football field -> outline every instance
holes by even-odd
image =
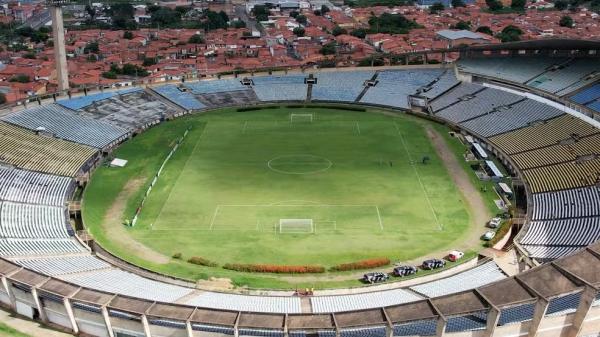
[[[165,255],[180,253],[185,257],[200,256],[219,263],[319,264],[325,266],[372,257],[388,257],[392,259],[411,259],[431,251],[449,248],[470,226],[469,216],[462,199],[445,168],[438,158],[421,124],[410,116],[391,117],[380,114],[317,108],[295,109],[278,108],[255,111],[219,113],[193,117],[197,123],[167,166],[146,202],[136,225],[131,232],[138,241]],[[128,144],[134,143],[148,134],[142,134]]]

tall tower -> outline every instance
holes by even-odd
[[[70,1],[68,0],[47,0],[46,2],[51,13],[53,37],[55,63],[58,85],[58,90],[61,91],[69,89],[68,69],[66,55],[64,30],[62,6]]]

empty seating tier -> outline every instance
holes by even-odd
[[[461,101],[461,100],[477,93],[485,89],[486,88],[478,84],[466,83],[461,83],[443,95],[437,98],[430,103],[430,106],[433,112],[436,112],[446,107]]]
[[[5,202],[0,202],[0,237],[5,238],[68,238],[67,227],[67,217],[65,208],[61,207]]]
[[[153,90],[174,103],[187,110],[199,110],[207,107],[199,101],[190,93],[183,91],[174,85],[163,85],[165,86],[154,87]]]
[[[12,261],[27,268],[46,275],[51,276],[93,271],[93,270],[110,268],[111,266],[107,263],[91,255],[83,255],[79,256],[65,256],[47,257],[23,259],[17,259]]]
[[[302,313],[300,298],[296,297],[255,296],[229,294],[213,292],[204,292],[190,299],[186,303],[190,305],[227,310],[233,310],[250,311],[270,313]]]
[[[533,78],[547,71],[550,67],[564,63],[568,59],[564,58],[537,57],[494,57],[468,58],[459,60],[458,67],[460,71],[492,77],[519,83],[524,83]]]
[[[92,119],[79,116],[57,104],[49,104],[51,105],[40,106],[16,112],[3,117],[2,120],[35,131],[39,130],[53,134],[55,137],[98,148],[103,148],[109,145],[116,143],[125,139],[128,133],[125,129]]]
[[[305,82],[305,75],[287,75],[285,76],[268,76],[252,77],[253,89],[259,100],[264,101],[305,101],[307,97],[308,86]]]
[[[553,191],[594,185],[599,182],[600,172],[600,158],[578,162],[571,162],[536,168],[522,171],[529,184],[533,193]]]
[[[358,71],[354,72],[326,72],[315,74],[318,82],[312,86],[312,100],[323,101],[333,101],[354,102],[365,88],[363,83],[372,78],[375,72],[371,71]]]
[[[576,59],[568,61],[559,67],[554,68],[527,82],[526,85],[561,96],[568,94],[593,82],[595,77],[600,71],[600,65],[596,59]]]
[[[530,257],[544,262],[554,260],[573,253],[578,250],[583,248],[579,246],[557,246],[535,245],[522,245],[525,249]]]
[[[446,92],[460,83],[457,79],[455,75],[453,70],[450,69],[445,71],[442,75],[434,80],[434,82],[430,83],[425,86],[418,89],[416,94],[420,96],[425,97],[431,100],[441,95]]]
[[[456,123],[460,123],[472,119],[490,112],[495,109],[504,108],[525,98],[505,91],[489,88],[486,89],[473,95],[460,98],[458,102],[443,109],[436,112],[436,116],[450,121]]]
[[[512,105],[494,110],[484,115],[466,122],[461,125],[483,137],[489,137],[528,126],[531,122],[538,122],[559,116],[564,113],[560,110],[545,104],[529,99],[515,103]]]
[[[36,135],[34,132],[24,129],[2,122],[0,122],[0,160],[21,168],[53,174],[65,176],[73,176],[77,174],[84,165],[98,150],[94,148],[50,137]]]
[[[521,169],[527,169],[536,167],[545,166],[570,161],[574,161],[580,157],[590,155],[600,155],[600,134],[596,134],[588,137],[578,139],[568,143],[555,145],[543,148],[525,152],[523,152],[513,155],[512,158]]]
[[[600,99],[600,84],[596,84],[586,89],[585,89],[570,97],[571,100],[580,104],[587,104],[599,99]]]
[[[544,220],[561,219],[577,217],[581,217],[600,216],[600,187],[591,186],[589,187],[544,193],[539,193],[533,194],[533,205],[532,220]]]
[[[66,99],[57,101],[57,103],[63,106],[73,110],[78,110],[88,106],[96,102],[119,95],[122,95],[135,92],[141,91],[144,89],[136,87],[137,88],[133,88],[111,91],[104,92],[83,96],[75,97],[70,99]]]
[[[411,287],[410,289],[427,297],[436,297],[450,294],[478,287],[506,278],[506,276],[495,262],[492,261],[482,264],[469,270],[462,272],[452,276],[435,281]]]
[[[526,234],[520,240],[521,244],[530,245],[561,246],[577,246],[581,247],[586,246],[600,239],[600,217],[587,217],[581,218],[544,221],[534,221],[529,224]]]
[[[243,85],[240,81],[240,79],[223,79],[219,80],[213,80],[185,83],[182,85],[189,89],[195,94],[205,94],[223,92],[235,91],[242,90],[246,90],[247,86]]]
[[[442,74],[444,70],[438,69],[422,69],[420,70],[389,70],[379,72],[377,76],[377,85],[368,89],[365,95],[361,98],[360,102],[369,104],[390,106],[405,109],[409,108],[408,100],[408,96],[416,93],[418,89],[432,82]]]
[[[67,200],[69,194],[74,186],[71,178],[46,174],[31,171],[2,167],[0,165],[0,200],[4,200],[18,202],[59,206],[64,206]]]
[[[7,257],[43,256],[67,254],[79,254],[87,251],[74,239],[26,239],[0,238],[0,256]]]
[[[565,114],[559,117],[545,121],[545,122],[507,133],[491,137],[490,141],[500,148],[506,153],[510,155],[539,148],[556,144],[563,140],[588,136],[599,132],[599,130],[592,125],[572,115]]]
[[[408,290],[402,289],[394,289],[388,291],[374,292],[337,296],[316,296],[311,298],[312,310],[315,313],[337,312],[359,310],[399,304],[416,301],[423,298],[422,297]]]

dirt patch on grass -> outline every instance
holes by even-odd
[[[129,252],[148,261],[161,264],[165,264],[170,262],[170,258],[157,252],[150,248],[142,244],[131,237],[122,224],[122,218],[128,199],[144,184],[144,179],[133,179],[127,182],[110,207],[107,211],[103,220],[102,227],[116,244],[121,247],[126,247]]]
[[[235,287],[231,279],[227,278],[218,278],[212,277],[207,280],[197,280],[197,288],[207,290],[223,291],[226,290],[233,290]]]

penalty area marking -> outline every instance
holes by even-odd
[[[410,165],[413,169],[415,173],[421,188],[426,198],[429,207],[439,229],[439,230],[443,230],[442,224],[440,222],[434,209],[431,201],[418,171],[406,144],[403,135],[398,126],[394,120],[394,125],[400,137],[403,146],[408,156],[410,163]]]

